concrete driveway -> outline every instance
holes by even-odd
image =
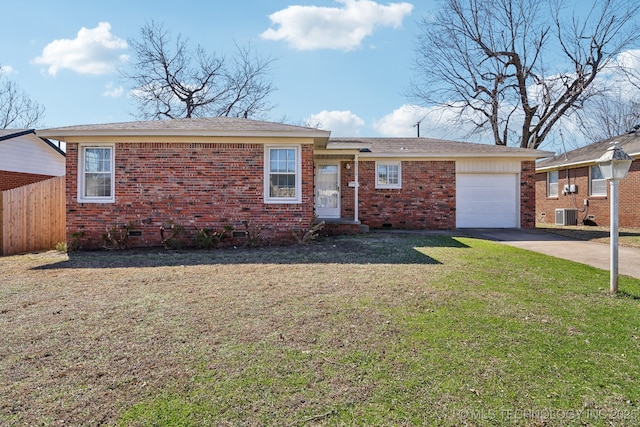
[[[464,232],[469,236],[493,241],[528,250],[589,265],[609,271],[610,246],[607,244],[577,240],[538,230],[522,229],[465,229]],[[640,248],[619,247],[619,274],[640,278]]]

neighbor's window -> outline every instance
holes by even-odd
[[[558,171],[551,171],[547,173],[548,183],[547,197],[558,197]]]
[[[78,196],[79,202],[90,203],[101,203],[114,202],[114,150],[113,146],[81,146],[79,154],[79,194]]]
[[[376,162],[376,188],[401,188],[401,162]]]
[[[300,146],[288,147],[271,147],[267,146],[265,149],[265,203],[301,203]]]
[[[595,165],[590,167],[590,195],[595,196],[607,196],[607,188],[606,181],[603,177],[599,166]]]

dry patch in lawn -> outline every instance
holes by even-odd
[[[169,252],[161,251],[62,254],[55,252],[0,258],[0,406],[0,424],[101,424],[114,422],[125,408],[167,389],[188,388],[197,367],[205,363],[225,377],[241,368],[220,355],[237,345],[267,343],[299,351],[312,351],[320,340],[330,346],[348,348],[356,343],[382,341],[381,330],[393,327],[379,305],[393,306],[422,293],[424,302],[441,297],[426,283],[415,283],[414,279],[427,263],[435,279],[444,271],[438,261],[398,243],[396,235],[380,235],[373,238],[332,239],[310,246],[230,250]],[[455,244],[452,238],[442,238],[440,242]]]
[[[441,234],[372,233],[328,239],[309,246],[182,251],[161,250],[59,254],[54,252],[0,258],[0,425],[431,425],[453,426],[466,425],[638,425],[640,344],[638,320],[640,281],[621,276],[619,298],[607,297],[608,273],[591,267],[487,241]],[[505,410],[534,410],[547,418],[513,420]],[[548,418],[587,408],[598,418]],[[629,418],[618,417],[623,409]]]

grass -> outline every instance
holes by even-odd
[[[552,233],[580,240],[592,241],[602,243],[609,244],[610,240],[610,236],[609,227],[597,226],[586,226],[582,225],[572,226],[558,226],[553,224],[541,223],[536,224],[538,229]],[[628,227],[621,227],[619,230],[619,245],[622,246],[640,248],[640,228]]]
[[[366,235],[328,239],[315,245],[303,247],[171,252],[161,251],[58,254],[54,252],[0,258],[0,425],[119,425],[123,426],[286,425],[433,425],[442,426],[637,425],[640,417],[640,320],[640,281],[622,276],[619,297],[607,296],[608,272],[486,241],[451,235],[373,233]]]

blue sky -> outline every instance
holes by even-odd
[[[297,124],[313,119],[332,131],[333,136],[414,136],[416,131],[411,125],[419,114],[406,106],[410,102],[404,94],[410,81],[416,23],[420,17],[434,13],[436,4],[433,0],[407,1],[340,0],[198,1],[180,3],[159,0],[111,1],[4,1],[0,2],[4,19],[0,29],[0,63],[7,77],[18,84],[31,98],[46,108],[45,127],[135,120],[136,106],[127,95],[127,85],[115,71],[115,66],[129,54],[126,40],[137,39],[141,27],[152,20],[163,24],[174,36],[180,33],[192,43],[223,54],[232,52],[235,42],[243,46],[249,43],[264,56],[269,55],[276,59],[272,72],[272,81],[277,90],[270,99],[277,106],[271,111],[269,119]]]

